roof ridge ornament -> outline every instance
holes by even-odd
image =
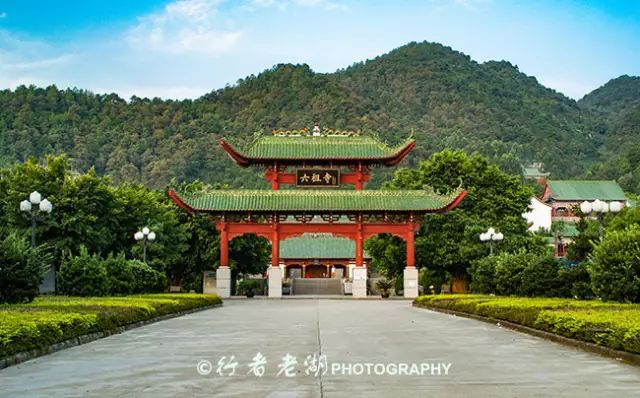
[[[326,127],[321,129],[319,124],[315,123],[311,130],[309,128],[282,130],[284,129],[272,129],[272,136],[276,136],[280,137],[285,136],[312,136],[317,137],[321,136],[332,137],[350,137],[361,136],[361,129],[351,130],[347,130],[333,129]]]

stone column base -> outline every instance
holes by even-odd
[[[203,274],[203,293],[206,294],[216,294],[216,272],[214,271],[205,271]]]
[[[273,298],[282,298],[282,270],[279,266],[273,267],[273,266],[268,268],[268,297]]]
[[[220,266],[216,271],[216,285],[215,292],[222,298],[229,298],[231,295],[231,269],[227,266]]]
[[[360,298],[367,296],[367,269],[364,267],[357,267],[353,269],[353,275],[352,296],[355,298],[361,297]]]
[[[417,267],[405,267],[403,275],[404,285],[404,297],[410,298],[414,298],[418,296],[419,292],[418,285],[418,277],[419,273]]]

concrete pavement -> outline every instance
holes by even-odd
[[[414,308],[407,301],[309,300],[228,300],[222,307],[156,323],[36,359],[0,371],[0,397],[171,397],[175,396],[270,397],[400,397],[423,396],[472,397],[617,397],[636,396],[640,390],[640,368],[478,321]],[[250,373],[248,365],[259,353],[267,360],[262,378]],[[298,361],[289,378],[279,366],[287,354]],[[326,373],[316,377],[313,358],[314,352],[322,365],[326,362]],[[235,374],[229,377],[235,363]]]

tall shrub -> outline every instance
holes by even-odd
[[[4,239],[0,241],[0,303],[19,303],[30,302],[39,292],[39,286],[42,281],[44,275],[48,269],[52,257],[44,249],[32,249],[26,239],[21,238],[14,234],[10,234]]]
[[[595,247],[591,256],[591,262],[588,268],[594,292],[604,300],[640,302],[640,225],[631,225],[622,231],[609,231],[601,242]]]
[[[496,268],[497,262],[500,256],[487,256],[472,262],[469,271],[471,277],[470,290],[475,293],[491,294],[496,292]]]
[[[551,255],[543,255],[539,256],[526,256],[529,262],[521,273],[521,286],[519,290],[520,294],[532,297],[557,297],[563,295],[562,289],[562,281],[559,277],[559,272],[561,268],[560,262]]]
[[[102,296],[108,294],[108,277],[102,260],[96,255],[90,255],[85,247],[81,247],[79,255],[75,256],[67,254],[63,260],[60,271],[57,276],[57,288],[60,294],[74,296]]]
[[[496,266],[496,292],[501,295],[522,295],[522,280],[523,272],[532,261],[533,261],[534,255],[524,252],[520,252],[515,254],[503,254],[498,260]]]
[[[103,262],[104,267],[107,275],[107,286],[108,294],[114,295],[123,294],[129,294],[134,292],[136,284],[135,276],[129,261],[126,260],[124,253],[121,253],[116,256],[110,255]]]
[[[127,264],[134,276],[133,293],[144,293],[161,292],[165,291],[168,283],[166,275],[155,270],[143,262],[136,260],[129,260]]]

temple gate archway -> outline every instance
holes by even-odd
[[[271,265],[269,272],[269,297],[281,297],[283,272],[280,266],[280,241],[307,233],[322,233],[345,237],[355,242],[355,251],[353,277],[353,295],[359,297],[366,295],[367,272],[364,259],[364,241],[375,234],[386,233],[401,237],[406,243],[405,296],[414,297],[418,294],[417,282],[418,274],[415,266],[414,235],[419,229],[421,219],[427,214],[445,212],[457,206],[467,193],[460,189],[447,195],[441,195],[429,190],[378,191],[364,190],[364,184],[369,178],[370,168],[375,165],[393,166],[400,162],[415,145],[415,140],[410,138],[396,147],[391,147],[372,137],[362,135],[358,132],[322,130],[316,125],[312,130],[274,131],[272,136],[258,136],[248,148],[238,149],[223,139],[220,144],[240,167],[261,166],[265,167],[265,178],[270,181],[272,190],[218,190],[195,196],[182,195],[172,190],[167,193],[177,205],[190,212],[204,212],[210,215],[220,234],[220,266],[217,271],[218,292],[223,298],[229,295],[228,241],[247,232],[267,238],[271,243]],[[281,184],[295,184],[299,190],[279,190]],[[355,190],[334,189],[342,184],[354,185]],[[340,170],[346,167],[351,171],[345,173]]]

